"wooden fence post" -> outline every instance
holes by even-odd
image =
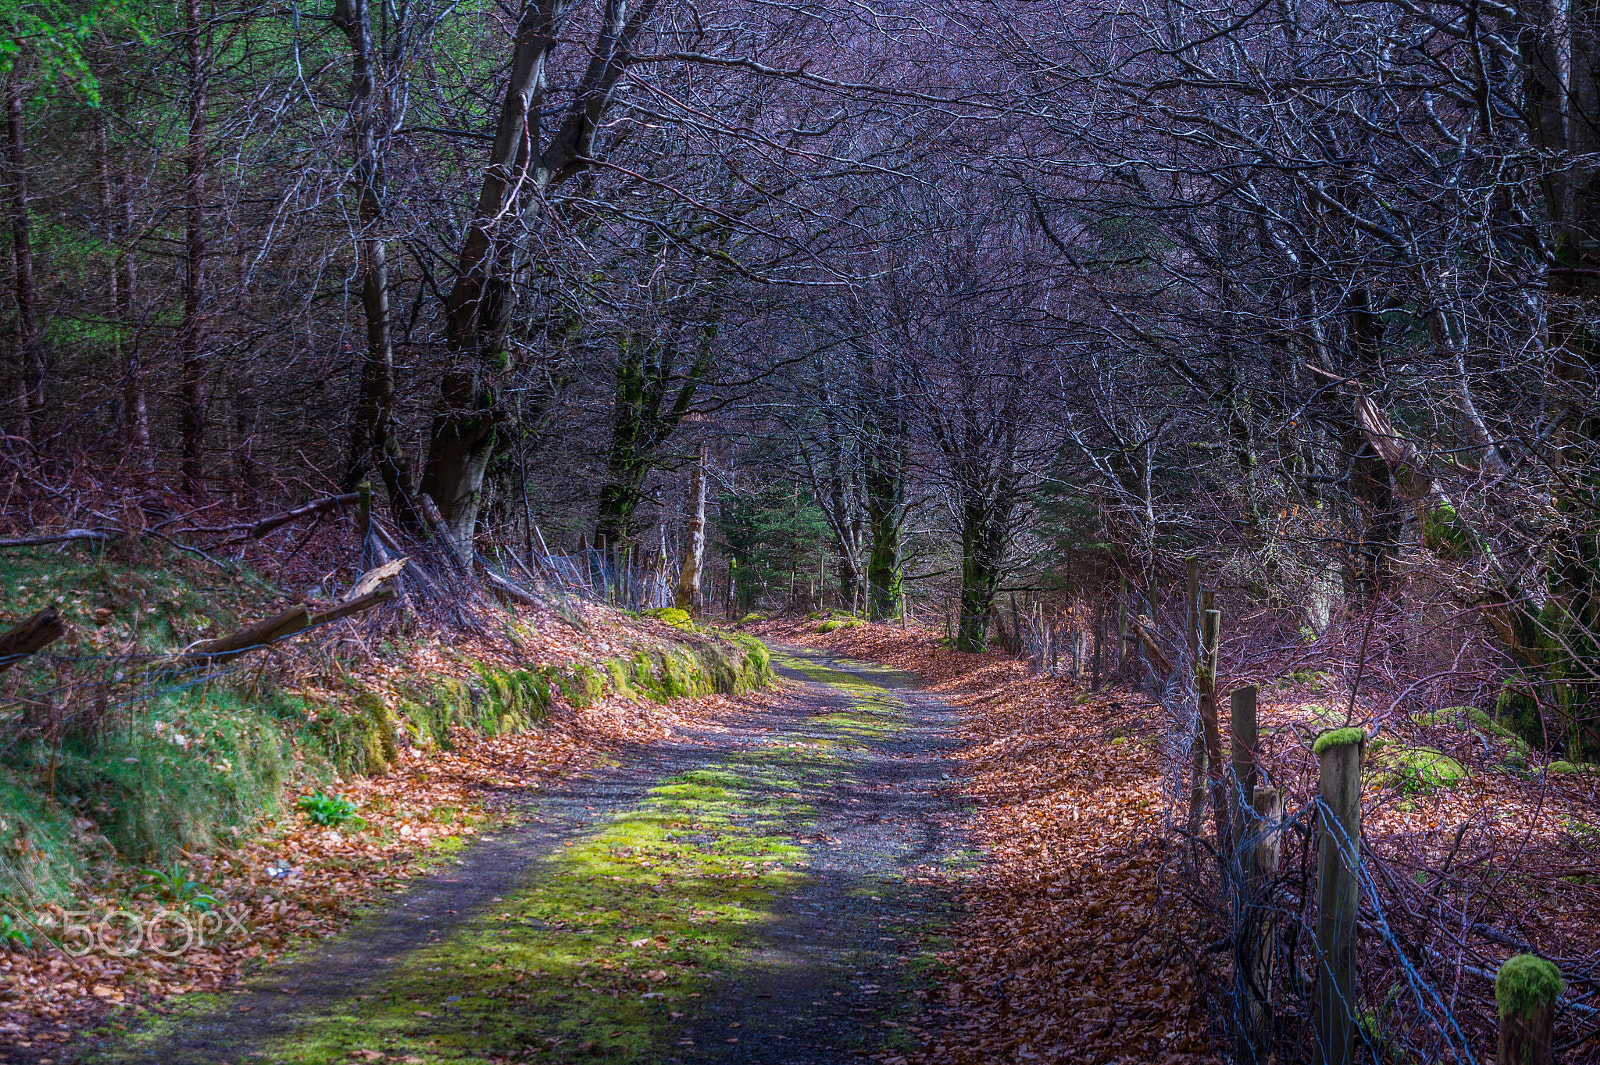
[[[1317,1065],[1349,1065],[1354,1059],[1357,1005],[1354,947],[1359,895],[1361,811],[1360,806],[1361,768],[1366,733],[1361,728],[1349,727],[1322,733],[1313,748],[1320,762],[1318,881],[1318,908],[1315,935],[1318,963],[1313,1022]]]
[[[1555,1001],[1565,987],[1558,968],[1549,961],[1530,954],[1519,954],[1504,962],[1496,975],[1495,992],[1500,1020],[1496,1065],[1553,1065],[1554,1059],[1552,1032]]]
[[[1203,728],[1207,772],[1216,837],[1218,858],[1226,874],[1231,852],[1231,806],[1228,800],[1216,694],[1221,612],[1213,608],[1215,594],[1208,590],[1202,596],[1201,655],[1197,676],[1199,714]]]
[[[1200,579],[1199,560],[1191,555],[1187,560],[1185,616],[1185,632],[1191,665],[1198,662],[1200,642],[1200,622],[1199,611]]]
[[[1244,901],[1238,926],[1238,951],[1235,974],[1236,1027],[1234,1065],[1265,1065],[1271,1058],[1271,1001],[1275,980],[1275,952],[1276,927],[1268,893],[1277,874],[1283,803],[1282,791],[1274,788],[1261,788],[1253,793],[1247,829],[1241,831],[1241,840],[1256,836],[1255,844],[1245,852],[1246,881],[1241,897]]]
[[[1235,787],[1234,822],[1238,829],[1238,839],[1242,841],[1250,835],[1250,815],[1253,809],[1253,795],[1258,779],[1258,719],[1257,712],[1259,688],[1253,684],[1234,689],[1230,697],[1232,767]],[[1243,864],[1248,866],[1248,857],[1244,856]]]

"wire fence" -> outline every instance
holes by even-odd
[[[1545,958],[1558,969],[1566,990],[1552,1001],[1542,1057],[1514,1061],[1600,1061],[1600,953],[1593,935],[1577,935],[1549,885],[1577,894],[1600,882],[1600,827],[1575,824],[1561,840],[1495,811],[1463,811],[1459,825],[1397,826],[1395,814],[1432,794],[1423,780],[1391,778],[1397,764],[1377,752],[1399,732],[1425,756],[1458,761],[1475,777],[1521,781],[1531,809],[1548,809],[1558,798],[1548,779],[1491,751],[1488,734],[1413,714],[1425,685],[1392,670],[1393,647],[1373,645],[1372,658],[1384,662],[1385,712],[1356,705],[1348,663],[1326,662],[1320,669],[1344,673],[1352,721],[1322,706],[1323,717],[1296,725],[1275,717],[1262,732],[1255,686],[1219,692],[1217,654],[1202,633],[1203,596],[1187,607],[1184,594],[1168,598],[1168,616],[1153,621],[1136,593],[1108,589],[1104,595],[1054,609],[1001,607],[983,616],[946,615],[947,636],[978,633],[1040,674],[1132,683],[1154,693],[1162,723],[1153,740],[1164,800],[1168,858],[1162,877],[1168,897],[1186,904],[1169,908],[1173,942],[1183,942],[1201,978],[1215,1037],[1235,1063],[1314,1062],[1320,1065],[1415,1065],[1494,1062],[1504,1020],[1496,1001],[1496,979],[1509,957]],[[1347,723],[1356,726],[1344,776],[1328,778],[1330,751],[1313,754],[1313,741]],[[1306,669],[1304,639],[1292,652],[1295,670]]]
[[[1269,1060],[1386,1065],[1493,1062],[1500,1018],[1493,993],[1498,970],[1508,956],[1520,953],[1547,957],[1559,967],[1568,990],[1554,1002],[1550,1051],[1574,1053],[1573,1061],[1600,1059],[1600,953],[1555,935],[1538,948],[1510,925],[1537,906],[1539,870],[1559,871],[1530,842],[1530,826],[1503,826],[1494,816],[1462,822],[1452,838],[1437,831],[1399,831],[1391,823],[1369,832],[1363,816],[1376,813],[1367,730],[1328,721],[1284,743],[1285,726],[1275,725],[1268,743],[1259,729],[1256,686],[1218,693],[1216,646],[1186,632],[1191,621],[1172,621],[1138,656],[1156,680],[1164,727],[1157,743],[1171,850],[1166,882],[1206,917],[1206,940],[1192,959],[1207,979],[1216,1033],[1235,1062],[1265,1065]]]

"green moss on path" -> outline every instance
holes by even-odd
[[[186,1065],[221,1045],[248,1051],[243,1060],[314,1065],[374,1058],[418,1062],[719,1060],[743,1039],[817,1040],[862,1051],[911,1043],[901,1025],[921,1010],[908,988],[930,983],[950,906],[935,890],[907,882],[907,872],[953,849],[931,846],[927,812],[906,788],[906,763],[925,757],[926,742],[892,672],[863,675],[781,655],[778,664],[817,683],[798,695],[775,698],[787,712],[729,734],[713,733],[677,754],[649,755],[670,770],[640,781],[636,794],[602,809],[489,899],[482,890],[461,914],[440,917],[437,902],[421,903],[411,944],[338,992],[198,1001],[103,1048],[91,1060]],[[616,784],[578,779],[567,802],[591,811]],[[239,1022],[236,1002],[250,1002],[249,1022]],[[218,1036],[230,1022],[240,1027],[234,1040]],[[193,1057],[171,1050],[195,1044]]]

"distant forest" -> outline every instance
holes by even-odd
[[[466,566],[586,557],[630,587],[720,615],[834,609],[942,627],[957,648],[1074,655],[1138,673],[1148,630],[1178,630],[1188,558],[1219,588],[1232,671],[1259,660],[1343,662],[1415,697],[1493,707],[1529,741],[1578,762],[1600,757],[1600,18],[1592,4],[1299,0],[1263,4],[777,3],[341,0],[320,4],[5,2],[4,62],[3,473],[7,535],[38,532],[37,486],[97,486],[136,502],[151,527],[179,510],[219,525],[372,484],[385,522],[413,541],[442,536]]]

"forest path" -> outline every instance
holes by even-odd
[[[618,763],[529,795],[525,817],[473,844],[457,861],[344,933],[220,996],[193,996],[134,1032],[55,1058],[108,1064],[562,1061],[832,1063],[915,1045],[922,987],[955,905],[939,870],[971,860],[961,846],[965,811],[945,773],[956,725],[954,710],[912,687],[907,674],[789,647],[773,657],[789,684],[749,700],[752,710],[735,721],[615,755]]]

